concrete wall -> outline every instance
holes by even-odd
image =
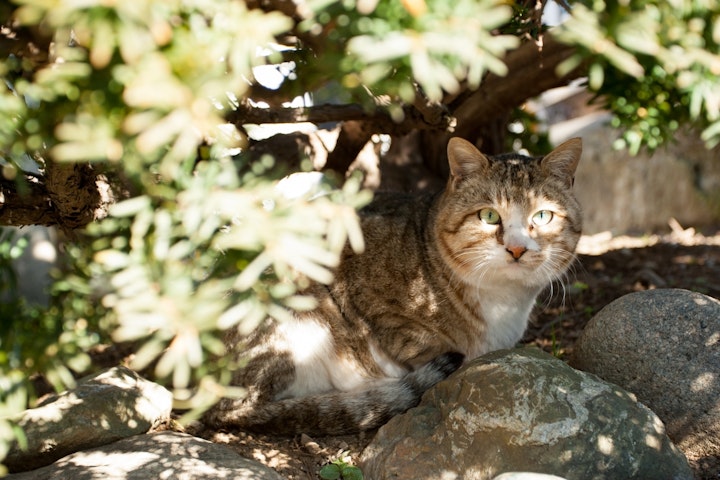
[[[616,234],[627,233],[642,233],[667,229],[669,219],[674,218],[684,227],[720,226],[720,149],[707,150],[697,135],[679,134],[675,143],[657,151],[653,154],[642,153],[633,158],[628,152],[614,150],[612,145],[619,133],[606,125],[603,120],[573,131],[567,128],[563,133],[563,137],[579,136],[583,138],[583,156],[577,172],[575,188],[585,213],[585,233],[590,234],[606,231]]]

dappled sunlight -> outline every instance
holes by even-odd
[[[709,347],[713,346],[717,346],[720,342],[720,332],[714,332],[709,336],[707,342],[706,340],[705,346]]]
[[[657,435],[647,434],[645,438],[645,444],[649,447],[651,448],[659,451],[661,446],[659,437]]]
[[[103,475],[117,475],[117,465],[122,465],[126,471],[139,470],[149,464],[162,461],[162,457],[158,453],[144,452],[140,451],[136,452],[112,453],[91,451],[86,451],[66,463],[75,467],[92,467],[94,473],[99,479]],[[109,457],[112,457],[112,464],[108,464]]]
[[[676,230],[665,233],[656,233],[632,235],[631,234],[615,235],[610,230],[590,235],[582,235],[576,248],[577,254],[598,255],[613,250],[628,248],[640,248],[649,247],[663,243],[686,246],[707,245],[720,246],[720,231],[706,235],[693,229]],[[676,256],[673,260],[677,263],[692,263],[696,260],[691,256]]]
[[[692,380],[690,384],[690,388],[693,392],[698,393],[705,391],[710,391],[713,387],[717,380],[718,374],[717,372],[701,372],[696,378]]]
[[[598,435],[597,442],[597,447],[600,452],[606,455],[610,455],[614,453],[614,443],[611,437],[602,434]]]
[[[711,304],[711,300],[704,298],[696,298],[692,301],[696,304],[700,306],[704,306],[709,305]]]
[[[289,457],[287,453],[282,452],[278,449],[272,448],[268,450],[256,448],[253,452],[252,458],[276,470],[281,470],[289,465]]]
[[[54,465],[30,472],[20,473],[14,478],[25,480],[33,480],[37,478],[59,478],[92,480],[144,478],[231,478],[244,479],[263,478],[267,471],[261,466],[239,456],[226,447],[216,445],[208,441],[175,432],[157,432],[144,435],[131,436],[106,445],[80,451],[57,461]]]
[[[277,471],[283,478],[316,479],[315,472],[320,465],[334,460],[340,453],[345,452],[355,456],[359,455],[372,437],[372,435],[358,439],[358,436],[312,437],[303,434],[300,438],[275,437],[238,431],[233,432],[208,432],[207,438],[213,442],[225,445],[245,458],[251,458]],[[297,477],[299,471],[310,472],[307,476]]]
[[[440,478],[439,480],[457,480],[461,477],[460,476],[457,472],[448,471],[446,470],[441,473]]]

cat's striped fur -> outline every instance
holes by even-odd
[[[366,250],[361,255],[346,249],[332,285],[313,285],[306,291],[318,300],[318,309],[297,315],[293,322],[273,323],[258,332],[246,352],[250,363],[236,374],[235,382],[248,388],[248,396],[241,400],[224,399],[205,416],[206,422],[215,426],[285,434],[336,434],[376,428],[395,415],[417,404],[423,392],[455,370],[462,363],[490,351],[513,346],[521,338],[538,293],[568,269],[581,231],[581,210],[572,192],[573,176],[581,154],[581,140],[569,140],[541,159],[512,154],[487,158],[468,142],[455,138],[449,142],[448,153],[451,175],[444,191],[431,195],[380,194],[361,214]]]

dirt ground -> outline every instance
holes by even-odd
[[[591,317],[613,300],[631,292],[659,288],[684,288],[720,298],[720,228],[702,232],[683,228],[671,221],[672,232],[661,235],[627,236],[617,237],[607,234],[584,237],[578,247],[578,260],[564,282],[558,282],[539,298],[534,317],[522,343],[535,345],[562,358],[571,353],[574,343]],[[341,458],[351,464],[355,462],[367,444],[372,440],[373,432],[352,436],[311,438],[305,435],[294,438],[278,438],[234,432],[194,431],[194,433],[218,443],[226,444],[246,457],[255,459],[278,471],[282,477],[291,480],[318,480],[318,471],[323,464]]]

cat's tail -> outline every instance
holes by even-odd
[[[223,408],[211,410],[204,418],[206,423],[216,427],[231,428],[278,435],[293,435],[301,433],[312,435],[336,435],[352,433],[378,428],[394,416],[418,404],[422,395],[425,391],[450,375],[463,363],[464,355],[454,352],[441,355],[422,367],[397,380],[377,385],[365,390],[345,392],[334,392],[304,397],[281,400],[259,405],[243,405],[236,409]]]

